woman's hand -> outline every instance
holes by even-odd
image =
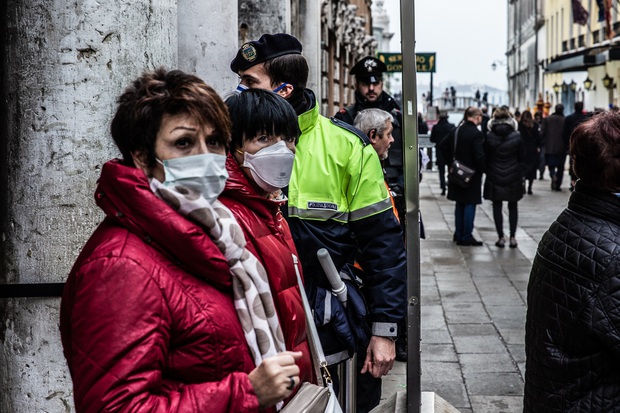
[[[258,399],[261,408],[269,407],[274,405],[278,402],[291,395],[295,387],[299,385],[300,379],[299,377],[300,369],[294,362],[302,357],[302,352],[297,352],[285,351],[273,357],[264,359],[260,365],[250,372],[248,376]]]

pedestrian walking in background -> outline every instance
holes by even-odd
[[[418,134],[428,134],[429,130],[428,126],[424,119],[422,115],[422,113],[418,112],[417,120]]]
[[[539,156],[538,167],[538,180],[544,180],[544,174],[546,165],[545,158],[545,149],[544,142],[541,135],[541,144]],[[534,114],[534,120],[538,126],[539,135],[540,134],[542,122],[544,117],[543,116],[543,111],[537,110]]]
[[[273,406],[291,396],[301,381],[312,380],[313,372],[306,337],[305,316],[293,269],[292,244],[285,245],[286,231],[270,238],[281,246],[270,254],[274,262],[260,261],[265,257],[246,245],[246,239],[231,211],[218,200],[227,180],[226,157],[231,128],[227,107],[214,90],[197,77],[177,70],[159,70],[141,75],[122,93],[111,127],[112,136],[123,157],[104,163],[96,192],[96,203],[107,215],[86,244],[71,271],[62,295],[60,326],[63,347],[74,386],[76,412],[125,411],[159,411],[212,412],[255,412]],[[247,241],[258,247],[267,239],[249,233]],[[294,126],[286,136],[294,138],[298,132]],[[252,299],[260,294],[260,306]],[[286,249],[285,257],[277,254]]]
[[[563,129],[563,136],[564,144],[567,149],[570,147],[570,138],[575,128],[589,117],[588,113],[584,113],[584,106],[583,102],[575,102],[574,107],[574,112],[570,115],[566,116]],[[573,161],[571,157],[569,157],[569,174],[571,181],[569,189],[572,191],[576,180],[572,165]]]
[[[540,135],[539,126],[534,120],[530,111],[526,109],[522,114],[518,129],[521,135],[521,139],[525,147],[525,158],[524,162],[525,166],[524,177],[527,187],[527,194],[532,195],[533,180],[536,180],[538,170],[540,161],[540,152],[542,144],[542,140]]]
[[[441,195],[446,195],[447,186],[446,183],[446,167],[452,161],[444,157],[443,151],[439,150],[440,144],[454,129],[455,125],[449,122],[449,116],[447,111],[440,111],[438,123],[434,125],[431,131],[430,140],[435,146],[436,159],[438,170],[440,187],[441,189]]]
[[[442,151],[447,163],[451,163],[455,159],[475,170],[475,174],[471,178],[468,187],[462,187],[448,180],[447,199],[455,201],[455,230],[453,239],[458,245],[467,246],[482,246],[482,242],[475,239],[473,234],[476,206],[482,202],[481,195],[482,174],[485,168],[484,145],[484,138],[478,127],[482,120],[482,111],[476,107],[469,107],[465,110],[463,122],[439,144],[438,150]]]
[[[452,85],[450,88],[450,92],[452,108],[456,108],[456,96],[457,92],[455,88]]]
[[[515,237],[518,218],[518,202],[523,196],[523,178],[525,155],[525,146],[518,131],[518,123],[506,107],[500,107],[495,112],[489,123],[489,131],[484,143],[486,168],[483,195],[484,199],[492,201],[493,207],[493,216],[498,238],[495,245],[500,248],[504,248],[506,243],[503,227],[503,202],[507,202],[508,206],[510,236],[508,245],[512,248],[517,248],[517,242]]]
[[[334,364],[345,360],[357,351],[358,369],[356,399],[357,412],[367,412],[380,403],[382,377],[390,371],[395,359],[395,340],[398,334],[398,323],[405,317],[406,287],[406,257],[401,228],[393,213],[378,155],[363,133],[342,121],[321,116],[316,96],[306,87],[309,71],[307,61],[303,56],[301,43],[290,34],[265,34],[258,40],[247,42],[239,49],[231,64],[231,70],[240,76],[242,86],[276,91],[292,105],[296,112],[302,133],[298,141],[288,195],[288,220],[305,275],[305,285],[328,362]],[[317,250],[326,248],[338,272],[356,260],[359,250],[364,251],[362,265],[365,274],[363,293],[368,304],[368,313],[359,318],[349,318],[340,300],[331,300],[330,284],[317,257]],[[354,292],[362,293],[349,283],[349,303]]]
[[[450,89],[448,88],[446,88],[442,94],[444,104],[444,108],[446,108],[449,106],[450,102]]]
[[[605,412],[620,412],[620,262],[620,114],[609,111],[593,117],[580,124],[572,134],[570,149],[577,181],[566,208],[544,234],[538,246],[528,284],[525,344],[526,358],[524,398],[524,413]]]
[[[480,128],[482,133],[485,138],[488,131],[488,123],[490,119],[489,115],[488,114],[488,107],[484,104],[481,108],[482,118],[481,125],[480,123]]]
[[[479,89],[477,89],[475,93],[475,101],[477,106],[480,107],[481,107],[481,94]]]
[[[558,103],[555,107],[555,112],[549,116],[543,119],[541,127],[541,134],[545,151],[545,163],[549,171],[551,182],[551,189],[554,191],[561,191],[561,186],[563,178],[567,149],[564,142],[563,131],[565,118],[564,115],[564,106]]]

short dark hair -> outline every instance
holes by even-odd
[[[230,120],[224,102],[214,90],[198,77],[178,70],[167,71],[163,68],[159,68],[154,71],[145,72],[130,85],[117,100],[118,106],[111,124],[111,134],[123,157],[123,161],[126,165],[135,166],[132,157],[132,153],[141,152],[146,155],[146,162],[149,167],[155,165],[155,142],[164,115],[188,114],[204,125],[210,125],[214,128],[213,137],[227,147],[230,140]]]
[[[584,103],[582,101],[578,101],[574,103],[574,108],[575,112],[580,113],[583,111],[584,107]]]
[[[620,192],[620,113],[612,111],[605,111],[579,124],[571,136],[570,145],[570,155],[573,160],[573,169],[577,177],[587,185],[602,190],[613,192]]]
[[[302,89],[306,88],[309,72],[308,64],[304,56],[299,54],[289,54],[276,57],[263,63],[265,72],[270,78],[272,85],[278,85],[285,82],[290,84],[297,89]]]
[[[286,137],[293,137],[297,140],[301,133],[298,123],[297,116],[293,108],[285,99],[270,91],[259,89],[248,89],[239,94],[232,95],[226,99],[226,103],[232,123],[232,130],[230,147],[231,152],[243,145],[244,141],[253,139],[258,134],[263,133],[271,135],[282,135]]]

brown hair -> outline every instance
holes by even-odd
[[[163,67],[153,71],[145,72],[129,86],[117,100],[118,107],[111,125],[111,134],[123,157],[123,163],[135,167],[131,154],[135,152],[145,152],[148,167],[155,164],[155,141],[164,115],[187,114],[198,120],[200,124],[213,126],[213,137],[227,147],[230,141],[231,125],[226,106],[218,94],[198,77],[176,70],[166,71]]]
[[[534,122],[532,114],[529,110],[525,110],[522,114],[520,119],[520,123],[526,127],[528,128],[532,128],[534,126]]]
[[[612,192],[620,192],[620,114],[612,111],[598,114],[582,123],[577,127],[571,136],[570,153],[573,160],[573,169],[578,178],[589,186],[599,189]]]

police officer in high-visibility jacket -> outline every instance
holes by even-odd
[[[398,321],[406,315],[403,303],[406,299],[406,260],[401,228],[393,213],[378,155],[365,135],[346,123],[321,116],[315,95],[306,86],[309,65],[301,54],[303,48],[297,39],[287,34],[265,34],[258,40],[244,43],[231,63],[231,69],[240,76],[239,91],[248,88],[259,88],[272,90],[285,98],[296,110],[301,131],[288,193],[289,223],[303,268],[306,289],[315,311],[315,321],[326,324],[341,343],[346,343],[347,333],[342,334],[343,323],[334,323],[333,319],[338,317],[338,301],[325,293],[330,287],[316,255],[319,248],[327,248],[338,270],[349,264],[353,264],[359,249],[362,253],[359,257],[365,270],[362,290],[368,307],[367,318],[370,338],[364,343],[357,342],[359,368],[356,407],[358,412],[368,412],[379,403],[381,394],[381,378],[393,367]],[[329,304],[334,312],[320,316],[317,310],[317,303]],[[322,334],[321,340],[325,348],[329,348],[333,343]],[[349,317],[348,322],[360,323],[359,318]],[[338,354],[333,352],[331,362],[338,362]],[[350,330],[359,330],[355,324]]]

